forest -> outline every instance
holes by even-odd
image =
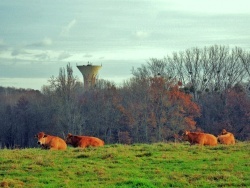
[[[202,131],[218,135],[223,128],[235,134],[237,140],[250,140],[250,53],[239,47],[230,48],[226,46],[216,45],[202,48],[193,48],[174,53],[161,59],[152,58],[138,68],[131,68],[131,78],[118,86],[114,83],[103,79],[98,79],[95,85],[88,90],[84,90],[83,84],[74,74],[70,63],[65,67],[60,68],[57,76],[50,76],[48,85],[44,85],[40,91],[36,90],[5,87],[0,87],[0,148],[24,148],[37,146],[34,135],[41,131],[64,138],[69,133],[80,135],[96,136],[104,140],[106,144],[119,143],[127,144],[138,143],[150,143],[172,141],[184,130]]]

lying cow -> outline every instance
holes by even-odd
[[[95,137],[85,136],[81,136],[73,135],[69,133],[67,136],[66,141],[66,143],[72,145],[74,147],[79,147],[83,148],[91,146],[95,147],[102,146],[104,145],[104,141],[100,139]]]
[[[235,144],[235,138],[233,134],[229,132],[227,132],[224,128],[221,133],[222,134],[217,137],[219,143],[228,145],[233,144],[231,145]]]
[[[198,144],[202,146],[204,145],[215,146],[217,145],[217,139],[214,135],[210,134],[202,133],[198,132],[194,132],[186,131],[183,133],[183,139],[187,141],[189,141],[190,145]]]
[[[65,150],[67,147],[67,145],[64,140],[59,137],[46,134],[44,132],[40,132],[34,137],[38,139],[38,144],[41,145],[42,149],[59,150]]]

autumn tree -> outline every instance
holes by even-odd
[[[159,62],[150,64],[148,61],[148,66],[142,66],[142,68],[134,69],[133,72],[136,79],[145,82],[144,88],[148,91],[145,93],[147,101],[145,101],[146,107],[144,110],[146,112],[146,116],[144,116],[148,121],[143,125],[146,126],[151,135],[151,141],[161,141],[171,136],[175,133],[182,129],[187,128],[195,128],[195,122],[194,118],[199,116],[200,110],[197,104],[192,101],[192,96],[180,90],[180,86],[182,86],[182,83],[173,78],[169,77],[166,73],[163,73],[163,62]],[[160,75],[163,74],[164,76]]]
[[[123,115],[125,120],[126,118],[127,122],[123,121],[124,125],[126,122],[127,126],[127,130],[132,139],[133,142],[149,142],[150,140],[150,132],[147,120],[148,118],[148,109],[150,104],[148,103],[149,99],[148,91],[149,87],[149,80],[145,78],[139,77],[141,78],[132,78],[128,81],[124,82],[123,86],[121,89],[121,93],[123,108]]]
[[[246,98],[249,98],[249,82],[250,78],[249,71],[249,67],[250,63],[249,58],[249,52],[245,51],[238,47],[232,48],[216,45],[208,47],[188,49],[180,52],[174,52],[173,54],[162,59],[150,59],[150,64],[166,64],[158,67],[165,67],[162,69],[157,69],[164,71],[161,74],[164,78],[175,79],[182,83],[182,90],[187,93],[190,93],[195,101],[200,105],[202,114],[201,118],[196,118],[198,126],[202,128],[205,131],[218,134],[219,128],[230,124],[226,118],[230,118],[225,111],[227,105],[230,100],[234,101],[233,98],[228,98],[227,91],[230,91],[239,84],[245,87]],[[145,74],[151,71],[144,71]]]
[[[176,52],[162,59],[151,58],[147,63],[138,68],[132,68],[132,77],[119,86],[109,81],[103,80],[98,80],[93,88],[84,92],[82,85],[73,74],[72,68],[69,63],[65,68],[60,68],[58,76],[50,78],[49,85],[43,87],[42,92],[22,89],[0,87],[0,147],[33,147],[37,144],[33,137],[37,132],[42,131],[63,137],[69,132],[76,134],[95,136],[102,138],[107,143],[148,143],[168,140],[181,130],[198,128],[216,135],[224,128],[234,133],[237,139],[244,140],[250,138],[249,122],[250,96],[249,53],[238,47],[232,48],[216,45],[208,47],[187,49],[181,52]]]
[[[158,136],[157,135],[158,141],[163,140],[163,138],[170,137],[175,133],[179,132],[180,130],[187,129],[194,129],[196,125],[194,118],[200,116],[200,110],[198,105],[192,101],[192,97],[191,95],[181,91],[179,87],[178,82],[164,80],[164,78],[160,77],[155,77],[151,79],[150,91],[149,93],[151,100],[150,117],[151,125],[156,127]]]
[[[250,99],[248,95],[247,97],[247,93],[242,85],[238,84],[231,89],[225,91],[225,99],[226,97],[224,113],[225,115],[225,121],[228,123],[222,128],[225,128],[230,131],[234,132],[237,138],[241,140],[250,138]]]

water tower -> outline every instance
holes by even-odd
[[[96,81],[96,77],[98,73],[99,69],[103,66],[99,66],[93,65],[89,63],[87,65],[83,65],[79,66],[77,64],[77,68],[79,69],[83,76],[84,84],[84,89],[87,90],[93,86],[94,86]]]

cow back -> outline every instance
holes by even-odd
[[[46,144],[45,142],[46,146],[47,146],[52,150],[65,150],[67,147],[67,145],[64,140],[59,137],[55,136],[50,136],[49,134],[46,138]]]
[[[204,134],[205,138],[204,143],[204,145],[215,146],[216,146],[218,142],[217,143],[217,139],[214,135],[210,134]]]
[[[213,146],[217,145],[217,138],[213,135],[204,133],[194,132],[188,132],[186,135],[187,139],[190,143],[190,145],[196,144],[203,145],[208,145]]]
[[[220,135],[219,134],[218,139],[219,143],[228,145],[233,144],[235,144],[235,138],[233,134],[228,132],[226,133],[228,134]]]
[[[78,145],[79,147],[83,147],[83,148],[91,146],[94,147],[102,146],[104,145],[104,141],[100,139],[95,137],[83,136],[78,136],[80,137]]]

